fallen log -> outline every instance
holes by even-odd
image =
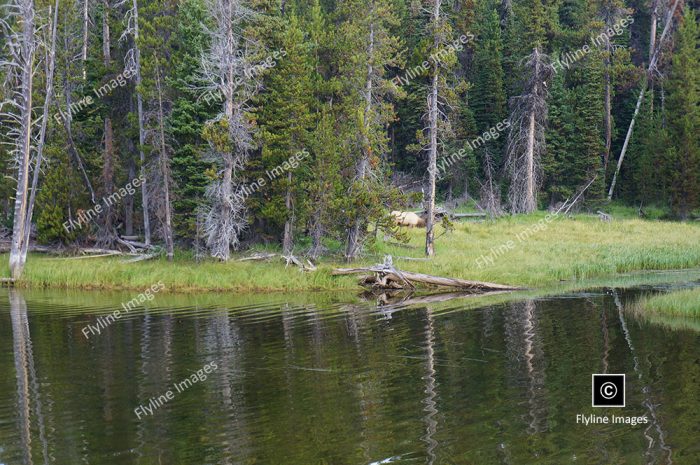
[[[471,218],[486,218],[486,213],[482,212],[474,212],[472,213],[456,213],[452,214],[452,218],[456,219]]]
[[[59,251],[51,247],[38,245],[34,244],[35,245],[29,245],[28,250],[29,252],[38,253],[47,253],[52,254],[59,253]],[[5,253],[10,252],[11,248],[11,242],[2,242],[0,245],[0,253]]]
[[[254,253],[252,255],[238,259],[237,261],[248,261],[267,260],[276,256],[278,254],[274,253]]]
[[[414,288],[416,283],[440,287],[447,287],[464,290],[484,292],[489,291],[506,291],[519,290],[523,288],[494,283],[443,277],[398,270],[393,267],[391,256],[387,256],[384,263],[370,267],[354,268],[337,268],[332,271],[333,276],[363,273],[374,273],[374,275],[364,277],[361,283],[365,285],[370,285],[377,288],[390,289]]]
[[[150,254],[142,254],[138,255],[133,258],[127,260],[123,260],[122,263],[133,263],[141,261],[149,260],[155,258],[159,256],[159,253],[152,253]]]

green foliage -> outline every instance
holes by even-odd
[[[700,70],[700,48],[699,50],[700,31],[695,14],[691,9],[686,8],[681,25],[677,33],[676,46],[667,87],[669,96],[667,109],[671,144],[667,150],[664,164],[670,185],[671,205],[675,214],[682,219],[688,218],[692,210],[700,205]]]
[[[74,186],[80,182],[68,165],[66,160],[56,146],[45,147],[45,154],[51,161],[51,167],[46,170],[46,174],[36,198],[36,210],[35,215],[37,231],[37,242],[45,244],[50,244],[58,242],[68,243],[84,235],[89,229],[89,225],[84,226],[84,229],[77,230],[73,228],[65,229],[63,224],[69,217],[76,218],[80,205],[74,197]]]
[[[249,202],[249,206],[256,214],[256,218],[265,227],[265,234],[278,235],[286,222],[295,219],[298,224],[305,224],[307,206],[301,192],[299,179],[308,178],[310,169],[308,159],[302,160],[299,167],[291,169],[271,179],[268,173],[277,172],[279,167],[302,150],[309,151],[308,147],[310,140],[309,133],[316,117],[313,110],[314,75],[312,45],[305,37],[298,18],[293,14],[285,21],[278,40],[280,55],[266,82],[268,91],[259,96],[257,119],[260,130],[258,134],[262,149],[257,172],[269,182],[261,191],[254,202]],[[291,202],[292,207],[287,209],[286,202]],[[252,175],[253,180],[259,176]]]

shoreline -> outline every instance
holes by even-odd
[[[384,255],[392,255],[397,269],[459,279],[475,280],[536,289],[544,289],[564,283],[578,283],[594,279],[613,280],[629,272],[665,272],[700,268],[700,225],[637,219],[621,219],[602,224],[595,216],[583,215],[558,219],[548,224],[542,221],[546,213],[540,212],[532,215],[504,217],[494,221],[455,223],[455,230],[437,239],[437,256],[425,261],[422,252],[425,230],[408,228],[409,243],[401,245],[383,241],[381,237],[368,247],[365,257],[352,266],[369,266],[381,262]],[[296,267],[286,267],[277,257],[271,261],[236,261],[252,252],[279,252],[272,249],[255,249],[236,255],[228,263],[209,260],[196,262],[185,253],[177,253],[174,263],[161,258],[127,264],[121,257],[103,257],[77,260],[34,253],[29,256],[23,277],[13,285],[23,289],[69,289],[111,291],[126,290],[142,291],[160,281],[164,284],[163,292],[191,293],[208,292],[264,293],[362,291],[356,276],[331,276],[332,268],[347,266],[337,254],[319,260],[316,271],[302,272]],[[9,276],[8,254],[0,254],[0,276]],[[523,231],[529,231],[528,238],[502,249]],[[483,256],[499,246],[501,251],[485,264]],[[299,256],[305,250],[299,245]]]

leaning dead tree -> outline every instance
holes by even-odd
[[[628,146],[632,136],[637,116],[641,107],[648,84],[654,72],[656,72],[661,50],[670,30],[675,12],[681,0],[675,0],[674,4],[668,12],[665,25],[662,33],[657,43],[649,64],[645,72],[641,85],[640,91],[632,118],[629,125],[609,190],[607,198],[610,202],[614,191],[619,173],[627,151]],[[655,31],[656,25],[654,20],[652,30]]]
[[[241,174],[253,146],[252,127],[247,115],[249,101],[259,88],[254,73],[247,72],[257,47],[254,41],[246,36],[245,26],[256,14],[249,8],[247,0],[207,0],[205,4],[213,25],[206,30],[211,46],[201,59],[202,90],[209,92],[224,102],[222,112],[206,124],[205,134],[210,146],[209,159],[218,165],[219,171],[207,188],[206,195],[208,202],[204,227],[207,245],[212,256],[224,260],[229,260],[231,247],[238,248],[240,241],[240,235],[247,225],[244,187]]]
[[[541,172],[540,160],[545,151],[545,128],[547,116],[546,98],[548,93],[546,83],[554,73],[548,56],[543,54],[537,46],[526,59],[523,69],[527,79],[522,95],[511,98],[511,123],[507,146],[507,171],[510,177],[509,202],[512,213],[528,213],[537,209],[537,193],[540,182]]]
[[[132,36],[132,46],[127,52],[125,58],[125,68],[133,70],[135,74],[137,109],[137,114],[139,130],[139,147],[140,173],[143,180],[141,183],[142,205],[144,229],[144,240],[145,244],[150,245],[151,241],[151,233],[148,188],[145,174],[146,162],[144,149],[145,141],[144,112],[142,83],[141,54],[139,46],[139,15],[138,0],[132,0],[131,8],[127,12],[125,16],[125,21],[126,27],[120,38],[120,41]]]
[[[5,37],[5,49],[8,55],[0,63],[7,76],[8,99],[0,103],[0,117],[3,121],[3,129],[7,128],[6,136],[13,159],[17,167],[17,184],[15,196],[13,231],[9,262],[11,276],[14,280],[20,277],[27,257],[22,255],[22,250],[26,250],[24,243],[27,238],[28,197],[30,169],[33,146],[33,128],[36,123],[32,113],[34,79],[35,75],[35,63],[38,45],[35,27],[36,12],[33,0],[14,0],[4,5],[0,26]]]

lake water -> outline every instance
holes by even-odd
[[[469,298],[434,304],[383,306],[345,294],[302,296],[157,296],[151,303],[104,325],[104,317],[134,296],[119,294],[20,291],[0,290],[0,464],[189,464],[282,464],[286,465],[447,464],[700,464],[700,324],[669,319],[647,321],[630,310],[642,294],[664,290],[657,285],[623,289],[604,288],[537,299],[472,303]],[[626,373],[626,408],[591,407],[591,375],[595,373]],[[577,415],[647,417],[648,424],[577,424]],[[83,332],[89,323],[97,330]]]

